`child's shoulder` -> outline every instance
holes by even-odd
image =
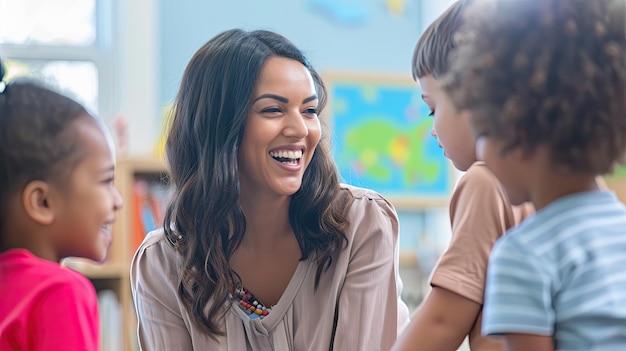
[[[5,274],[12,282],[15,288],[23,288],[27,290],[32,294],[45,293],[48,291],[73,291],[78,295],[82,295],[86,292],[95,294],[95,290],[89,279],[80,273],[63,265],[40,258],[26,250],[18,249],[2,254],[3,277]]]
[[[484,162],[480,161],[477,161],[461,176],[455,189],[452,197],[458,196],[457,197],[466,192],[482,194],[483,195],[494,195],[498,197],[506,198],[505,192],[497,178]]]
[[[475,161],[462,176],[459,182],[485,183],[493,186],[493,181],[497,179],[495,175],[488,167],[483,161]]]
[[[486,212],[500,213],[504,215],[503,219],[507,229],[519,223],[534,212],[532,205],[528,203],[517,206],[512,205],[508,198],[505,190],[497,178],[484,162],[478,160],[460,178],[451,198],[450,204],[451,216],[460,211],[467,211],[473,207],[480,208],[483,215],[492,215]]]

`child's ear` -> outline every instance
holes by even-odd
[[[43,181],[37,180],[28,183],[25,187],[22,193],[22,203],[27,214],[36,222],[41,225],[50,225],[54,220],[55,215],[51,205],[51,188],[49,184]]]

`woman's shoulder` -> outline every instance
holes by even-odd
[[[394,207],[391,202],[382,195],[375,191],[367,188],[363,188],[347,184],[340,184],[340,191],[348,196],[352,199],[351,211],[374,211],[378,210],[381,211],[387,215],[395,218],[397,215]]]
[[[399,231],[399,224],[397,214],[393,205],[385,197],[373,190],[342,184],[341,191],[345,192],[346,196],[351,196],[353,200],[347,216],[349,225],[345,233],[348,241],[345,254],[351,263],[356,255],[366,255],[370,264],[373,257],[382,256],[387,259],[394,254],[398,239]]]
[[[342,183],[340,186],[340,192],[348,194],[352,198],[357,201],[377,201],[387,203],[389,202],[381,195],[373,190],[365,188],[358,187],[351,185]]]
[[[150,232],[148,232],[137,250],[145,250],[152,247],[157,247],[168,246],[173,249],[173,248],[165,236],[165,232],[163,228],[159,228]]]
[[[341,192],[351,197],[352,201],[349,213],[349,219],[353,226],[355,225],[354,221],[373,224],[377,223],[385,225],[390,222],[397,223],[397,214],[395,209],[391,202],[387,200],[384,196],[373,190],[354,186],[346,184],[341,184]]]
[[[137,249],[133,258],[132,266],[159,267],[162,269],[169,267],[173,271],[181,257],[166,237],[164,230],[161,228],[150,232],[146,236],[143,241]]]

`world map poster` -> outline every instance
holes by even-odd
[[[328,124],[332,132],[333,155],[340,171],[342,182],[372,189],[387,197],[399,208],[419,208],[445,206],[454,184],[454,173],[449,162],[445,157],[435,138],[431,137],[432,119],[429,108],[421,99],[421,92],[417,83],[407,79],[381,78],[350,76],[326,75],[324,79],[329,91],[329,101]]]

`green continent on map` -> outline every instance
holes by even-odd
[[[401,172],[405,185],[434,181],[441,170],[436,162],[429,162],[426,158],[426,151],[425,144],[430,136],[429,131],[433,122],[429,119],[423,119],[416,125],[412,126],[408,129],[403,129],[381,120],[368,122],[356,127],[345,135],[345,145],[349,154],[355,155],[356,163],[354,167],[359,171],[367,174],[378,181],[387,181],[391,179],[393,172]]]

